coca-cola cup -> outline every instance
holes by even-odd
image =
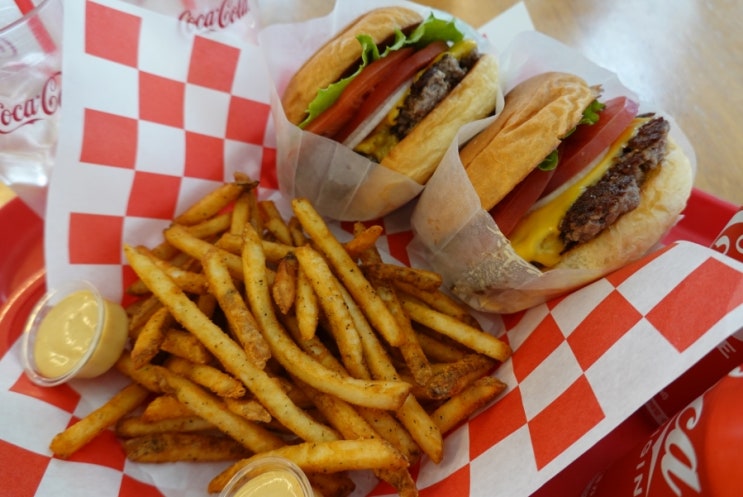
[[[604,472],[595,477],[583,493],[582,497],[683,497],[688,496],[711,497],[740,497],[743,486],[743,365],[736,368],[671,418],[635,449],[626,454]]]
[[[6,184],[30,207],[43,219],[46,204],[46,193],[56,152],[61,101],[62,0],[46,0],[22,1],[0,3],[0,180]]]

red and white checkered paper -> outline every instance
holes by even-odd
[[[240,28],[209,32],[186,31],[172,18],[114,0],[67,3],[64,76],[65,103],[58,162],[52,182],[45,230],[48,286],[71,278],[91,278],[111,298],[118,298],[132,273],[124,266],[121,243],[157,243],[162,227],[183,207],[239,170],[261,179],[264,195],[282,202],[275,184],[268,84],[262,72],[259,53],[248,31]],[[575,293],[515,315],[483,317],[494,330],[501,330],[515,352],[496,374],[510,386],[507,392],[493,405],[447,436],[445,460],[437,466],[425,460],[415,470],[422,495],[528,496],[613,429],[652,396],[738,328],[743,320],[743,265],[718,252],[689,242],[670,246]],[[107,432],[66,462],[49,456],[48,444],[54,435],[104,402],[127,381],[114,371],[100,378],[47,389],[32,385],[21,372],[19,335],[12,333],[0,346],[0,475],[6,490],[17,496],[204,496],[206,485],[226,464],[138,464],[127,461],[112,432]],[[383,248],[400,260],[409,264],[407,210],[382,219],[386,232]],[[364,474],[358,475],[356,495],[387,495],[391,490]]]

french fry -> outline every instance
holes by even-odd
[[[476,411],[495,399],[506,387],[506,384],[495,378],[486,376],[477,380],[464,390],[458,394],[452,397],[442,404],[432,412],[431,416],[434,421],[442,433],[447,433],[470,416]]]
[[[336,433],[315,420],[296,406],[276,382],[249,360],[245,351],[205,315],[198,308],[170,279],[145,257],[141,256],[129,246],[125,245],[124,251],[133,269],[148,285],[170,310],[173,316],[200,339],[230,373],[239,378],[277,420],[305,440],[320,441],[337,439]]]
[[[320,309],[317,296],[307,275],[303,269],[299,267],[297,272],[295,306],[295,314],[301,338],[305,340],[308,340],[315,336],[320,316]]]
[[[209,365],[192,363],[184,359],[173,356],[166,360],[164,364],[167,368],[175,373],[187,378],[223,398],[239,398],[244,396],[246,392],[244,385],[238,380],[232,376]]]
[[[424,393],[420,396],[435,400],[445,399],[457,394],[475,380],[487,374],[492,370],[496,363],[492,358],[480,354],[470,353],[462,359],[454,362],[434,365],[433,369],[434,373],[428,383],[423,386]]]
[[[252,182],[246,178],[239,178],[234,182],[226,183],[211,191],[195,202],[181,214],[175,218],[174,222],[185,226],[197,224],[206,220],[217,214],[238,198],[244,191],[252,189],[257,186],[257,182]]]
[[[138,416],[125,417],[119,420],[115,430],[119,437],[128,438],[156,434],[179,432],[195,432],[213,430],[217,429],[214,424],[196,415],[167,418],[155,421],[150,421]]]
[[[288,226],[291,236],[292,241],[292,245],[297,247],[303,245],[307,243],[307,239],[298,220],[294,215],[289,219]]]
[[[212,424],[250,450],[257,453],[278,448],[284,445],[283,440],[260,426],[232,412],[216,397],[189,380],[172,373],[161,367],[159,371],[162,379],[162,387],[165,392],[175,396],[180,401],[188,406],[194,413]]]
[[[302,443],[294,445],[289,445],[255,456],[237,462],[215,477],[210,483],[208,488],[209,492],[219,492],[235,473],[255,458],[271,456],[283,457],[292,460],[307,473],[318,473],[323,474],[364,469],[379,469],[396,470],[408,468],[408,463],[405,458],[388,443],[381,439],[367,439],[365,440],[340,440],[322,443]]]
[[[186,229],[194,236],[200,239],[207,239],[224,232],[229,229],[232,223],[232,213],[230,212],[216,215],[210,218],[204,220],[196,224],[186,226]]]
[[[195,363],[202,364],[207,364],[211,362],[213,357],[200,340],[194,335],[186,331],[178,329],[170,328],[165,333],[160,345],[160,349],[176,356],[181,357]]]
[[[127,458],[135,462],[152,463],[159,463],[183,461],[192,462],[206,462],[233,461],[247,457],[252,453],[243,446],[229,437],[190,433],[163,433],[154,435],[149,435],[123,440],[123,447]]]
[[[165,238],[172,244],[196,259],[202,260],[208,251],[215,250],[215,246],[208,242],[195,237],[188,232],[184,227],[177,225],[173,225],[163,231]],[[244,278],[241,268],[240,257],[225,250],[216,248],[219,252],[228,268],[232,277],[238,280],[243,280]]]
[[[428,414],[413,395],[409,395],[399,408],[395,410],[397,417],[405,427],[424,453],[434,462],[440,462],[443,457],[443,438]],[[362,342],[367,364],[373,377],[397,382],[400,378],[387,352],[349,293],[344,290],[344,297],[353,317]]]
[[[384,409],[397,409],[409,394],[410,385],[400,381],[369,381],[343,376],[322,366],[302,351],[288,335],[279,322],[273,310],[265,275],[265,260],[258,236],[252,229],[246,228],[244,233],[243,256],[244,272],[253,276],[246,281],[246,292],[252,308],[256,309],[256,318],[263,333],[271,348],[273,357],[289,372],[321,391],[335,395],[353,404]]]
[[[233,335],[240,344],[250,360],[258,369],[263,369],[271,354],[268,344],[262,335],[255,320],[238,290],[234,284],[228,268],[222,253],[214,249],[210,249],[205,254],[202,260],[204,270],[212,293],[216,298],[226,317]]]
[[[250,222],[251,197],[251,192],[242,192],[235,202],[233,207],[229,233],[240,236],[245,225]]]
[[[270,201],[258,201],[258,207],[264,228],[268,231],[275,237],[277,241],[286,245],[293,245],[293,239],[288,226],[283,219],[274,202]]]
[[[149,362],[159,353],[161,345],[165,337],[166,331],[172,326],[173,321],[167,308],[162,307],[155,312],[145,324],[136,338],[132,347],[131,356],[137,368]]]
[[[361,267],[368,278],[391,282],[404,282],[415,287],[427,292],[431,292],[439,289],[442,284],[442,278],[440,274],[427,270],[380,262],[369,264],[365,264]]]
[[[272,420],[269,412],[258,402],[252,399],[236,399],[225,396],[224,401],[228,409],[237,414],[249,420],[264,423],[268,423]]]
[[[374,225],[367,227],[360,223],[356,223],[354,230],[354,237],[343,244],[350,257],[353,259],[357,259],[362,253],[374,246],[379,238],[383,233],[383,227],[379,225]]]
[[[271,292],[274,300],[279,310],[283,314],[288,314],[295,304],[296,296],[296,284],[298,265],[296,258],[293,253],[289,253],[287,256],[281,259],[278,265],[274,282],[271,288]]]
[[[396,287],[406,294],[419,300],[426,304],[430,307],[442,313],[446,314],[475,328],[480,328],[480,324],[472,315],[469,308],[463,303],[453,298],[440,290],[426,291],[407,282],[399,280],[393,281]]]
[[[176,417],[184,417],[195,415],[188,407],[179,402],[175,397],[168,395],[158,395],[147,404],[141,415],[142,420],[150,422],[159,421],[165,419],[170,419]]]
[[[511,350],[508,344],[490,334],[466,324],[452,317],[434,310],[410,298],[402,298],[404,308],[412,320],[453,339],[476,351],[500,361],[504,361],[511,355]]]
[[[135,339],[142,327],[158,309],[162,307],[162,303],[154,296],[149,296],[127,307],[127,314],[129,318],[129,335]]]
[[[348,371],[357,378],[369,377],[365,364],[361,342],[352,317],[346,305],[338,282],[322,256],[309,245],[296,248],[295,254],[302,270],[310,282],[317,296],[324,313],[330,324],[329,328],[337,343],[342,361]]]
[[[105,403],[54,437],[50,444],[50,449],[55,456],[62,459],[67,459],[105,430],[114,425],[122,418],[142,404],[149,395],[149,391],[140,385],[133,383],[123,388]]]
[[[328,261],[334,271],[363,310],[368,319],[391,346],[398,346],[402,340],[398,324],[383,302],[376,293],[370,282],[363,275],[359,268],[342,245],[332,234],[322,218],[306,199],[292,199],[292,206],[296,215],[304,229]]]

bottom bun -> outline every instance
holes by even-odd
[[[693,170],[689,159],[669,136],[668,152],[661,166],[649,174],[641,189],[640,206],[625,214],[595,238],[568,251],[556,266],[545,272],[534,271],[534,276],[528,277],[523,285],[508,284],[507,278],[516,275],[514,271],[526,269],[529,264],[523,259],[510,270],[506,270],[494,277],[488,262],[479,267],[474,267],[453,288],[454,293],[477,309],[490,312],[507,313],[517,312],[542,303],[592,282],[642,257],[657,245],[678,220],[691,194],[693,183]],[[509,244],[504,250],[512,250]]]

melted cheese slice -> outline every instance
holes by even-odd
[[[566,214],[568,210],[588,187],[598,182],[610,167],[614,158],[634,135],[639,127],[649,119],[646,118],[635,118],[632,123],[609,148],[603,159],[597,162],[591,171],[552,200],[544,205],[530,212],[520,221],[509,237],[512,245],[517,254],[527,261],[549,268],[557,264],[565,247],[559,235],[559,224]]]

